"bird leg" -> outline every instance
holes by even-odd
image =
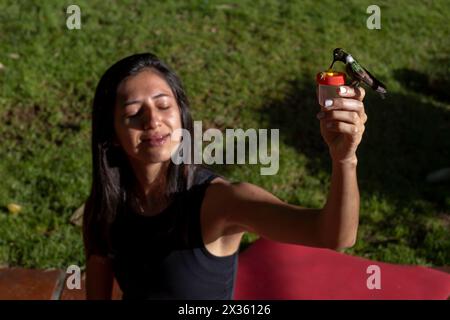
[[[360,86],[360,81],[356,80],[354,80],[351,84],[350,86],[357,88]]]

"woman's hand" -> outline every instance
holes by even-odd
[[[356,150],[361,141],[367,119],[364,109],[363,99],[365,95],[365,91],[362,87],[355,88],[348,86],[341,86],[336,90],[341,98],[330,99],[325,101],[326,108],[321,106],[321,112],[317,113],[317,117],[320,121],[320,129],[323,137],[329,148],[330,154],[333,161],[343,163],[348,162],[357,163]]]

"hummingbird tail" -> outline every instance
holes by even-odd
[[[385,95],[387,94],[387,91],[385,87],[378,85],[375,90],[375,91],[379,93],[381,98],[384,99],[385,99]]]
[[[376,91],[383,94],[387,93],[387,92],[386,88],[385,88],[381,86],[377,86]]]

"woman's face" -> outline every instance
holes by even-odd
[[[120,144],[129,157],[142,162],[149,163],[154,163],[163,162],[169,160],[171,155],[176,149],[179,144],[180,139],[172,135],[174,131],[181,128],[181,117],[179,107],[171,89],[163,77],[155,71],[149,69],[145,69],[135,75],[126,78],[118,85],[114,117],[114,125],[116,134]]]

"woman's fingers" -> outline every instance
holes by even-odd
[[[365,124],[367,120],[367,115],[363,112],[362,117],[357,111],[335,110],[331,110],[327,111],[322,111],[317,114],[317,117],[326,128],[331,131],[350,134],[362,134],[365,129]]]
[[[367,116],[364,109],[364,105],[362,101],[365,95],[365,90],[360,87],[356,88],[348,86],[342,86],[337,89],[338,94],[342,97],[338,98],[328,99],[325,101],[325,105],[317,115],[317,117],[325,128],[330,131],[347,134],[353,136],[354,139],[360,139],[365,129],[365,124],[367,121]]]
[[[341,87],[337,88],[337,93],[342,97],[357,99],[357,100],[361,101],[363,100],[365,96],[365,92],[364,88],[360,87],[343,86],[339,86]]]
[[[342,121],[347,123],[356,125],[358,126],[362,124],[363,122],[358,113],[353,111],[331,110],[332,111],[324,112],[322,111],[317,114],[317,118],[326,121],[326,122],[331,121]]]
[[[352,111],[361,111],[364,107],[362,102],[358,100],[351,98],[332,98],[334,99],[329,99],[325,100],[325,110],[336,110],[338,109]]]
[[[325,123],[325,128],[330,131],[342,133],[354,136],[360,135],[364,132],[365,128],[365,126],[363,125],[359,126],[340,121],[330,121]]]
[[[360,116],[362,123],[365,124],[367,122],[368,118],[367,114],[364,112],[361,118],[361,116]]]
[[[326,112],[329,112],[333,110],[338,110],[353,111],[357,113],[362,120],[364,120],[363,122],[367,121],[367,116],[365,113],[364,109],[364,105],[361,101],[351,98],[335,98],[333,99],[327,99],[325,102],[325,106],[322,110]]]

